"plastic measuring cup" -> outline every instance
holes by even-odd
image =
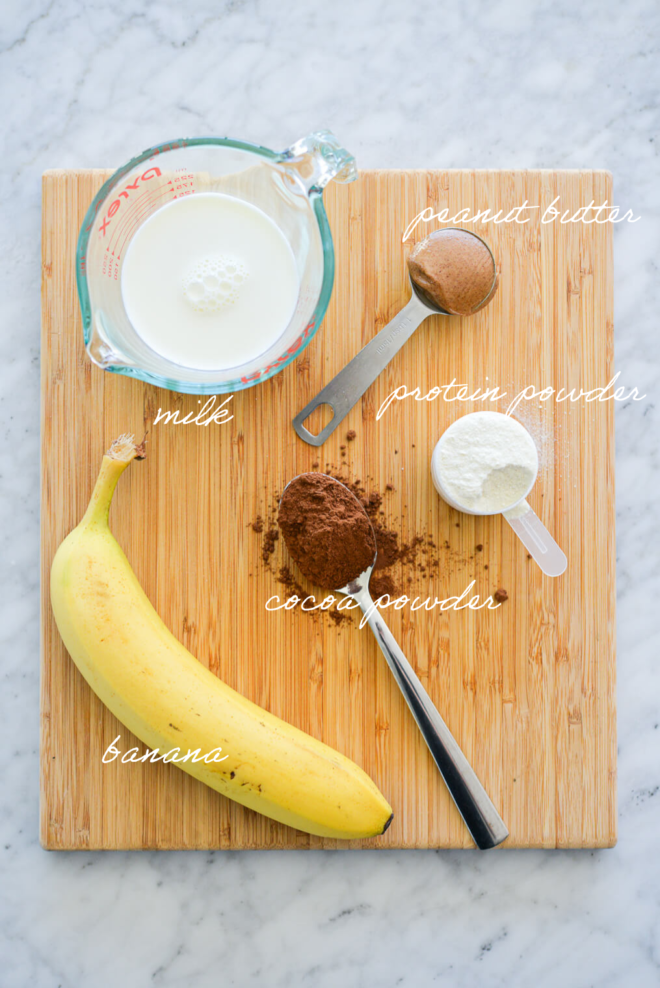
[[[451,506],[464,513],[475,515],[502,514],[525,547],[546,575],[556,577],[562,574],[567,566],[567,557],[529,504],[526,499],[536,480],[538,472],[538,456],[534,442],[528,431],[516,420],[497,412],[476,412],[471,415],[503,417],[508,419],[508,427],[512,426],[521,431],[533,446],[536,465],[526,491],[512,503],[489,512],[477,511],[454,500],[443,484],[440,456],[443,445],[455,432],[460,423],[471,416],[464,416],[451,425],[443,434],[435,447],[432,455],[431,468],[433,483],[441,497]]]
[[[306,348],[321,323],[329,302],[334,278],[334,248],[321,194],[330,179],[348,183],[358,177],[354,159],[329,131],[316,131],[281,152],[227,138],[181,139],[151,148],[124,165],[105,183],[90,205],[79,235],[76,260],[76,270],[86,349],[91,360],[102,369],[136,378],[175,391],[196,394],[213,394],[239,391],[259,383],[281,371]],[[121,271],[128,247],[136,231],[160,208],[179,197],[211,192],[225,193],[255,205],[273,220],[288,241],[295,259],[299,282],[298,302],[287,328],[267,350],[243,365],[219,370],[197,369],[181,366],[151,349],[137,333],[126,312],[121,291]]]

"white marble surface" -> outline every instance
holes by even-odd
[[[657,161],[660,8],[651,0],[600,0],[448,4],[419,0],[414,11],[396,0],[311,0],[199,0],[194,5],[165,0],[101,3],[97,0],[7,0],[0,13],[0,65],[3,99],[1,200],[0,502],[2,541],[0,648],[3,770],[1,809],[0,983],[6,988],[138,988],[142,986],[302,986],[355,988],[374,985],[570,988],[650,988],[660,983],[660,637],[657,619],[660,578],[656,482],[660,482],[657,388],[660,354],[657,329],[660,186]],[[402,853],[45,853],[38,845],[38,470],[40,174],[47,167],[115,165],[158,140],[193,134],[231,134],[279,148],[319,125],[332,127],[362,166],[608,167],[614,172],[616,199],[644,217],[638,225],[615,228],[616,364],[624,380],[650,396],[617,410],[620,765],[620,840],[616,849],[602,852]]]

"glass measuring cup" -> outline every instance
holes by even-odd
[[[494,511],[486,512],[472,509],[456,501],[448,492],[443,482],[441,455],[443,447],[470,415],[461,417],[445,431],[436,445],[432,454],[431,469],[433,483],[441,497],[451,506],[457,510],[468,514],[477,515],[502,514],[525,547],[546,575],[556,577],[562,574],[567,566],[567,558],[545,526],[526,500],[536,480],[538,472],[538,455],[532,438],[524,427],[514,419],[497,412],[476,412],[471,415],[507,418],[509,426],[518,429],[526,437],[533,448],[535,466],[527,489],[510,504],[502,506]]]
[[[102,369],[136,378],[173,391],[197,394],[218,394],[238,391],[262,382],[282,370],[306,348],[321,323],[330,299],[334,277],[334,249],[322,198],[323,190],[331,179],[349,183],[358,177],[354,160],[329,130],[314,132],[280,153],[238,140],[214,138],[181,139],[148,149],[118,170],[103,186],[88,209],[77,241],[76,271],[86,350],[91,360]],[[223,370],[199,370],[174,363],[150,348],[135,331],[124,307],[121,290],[121,272],[127,249],[137,229],[158,209],[179,197],[211,192],[225,193],[252,203],[273,219],[289,242],[295,258],[300,290],[294,313],[284,332],[267,350],[245,364]]]

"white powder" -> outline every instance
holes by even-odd
[[[462,417],[446,430],[434,450],[432,462],[433,479],[438,490],[457,506],[476,514],[494,514],[512,506],[524,498],[534,481],[538,470],[538,457],[535,443],[525,428],[509,416],[495,412],[476,412]]]

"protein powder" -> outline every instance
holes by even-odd
[[[437,444],[433,453],[431,468],[434,485],[444,499],[455,508],[468,513],[482,515],[495,514],[511,508],[526,497],[534,483],[538,470],[538,456],[535,444],[526,429],[510,416],[496,412],[484,411],[466,415],[456,421],[445,432]]]

